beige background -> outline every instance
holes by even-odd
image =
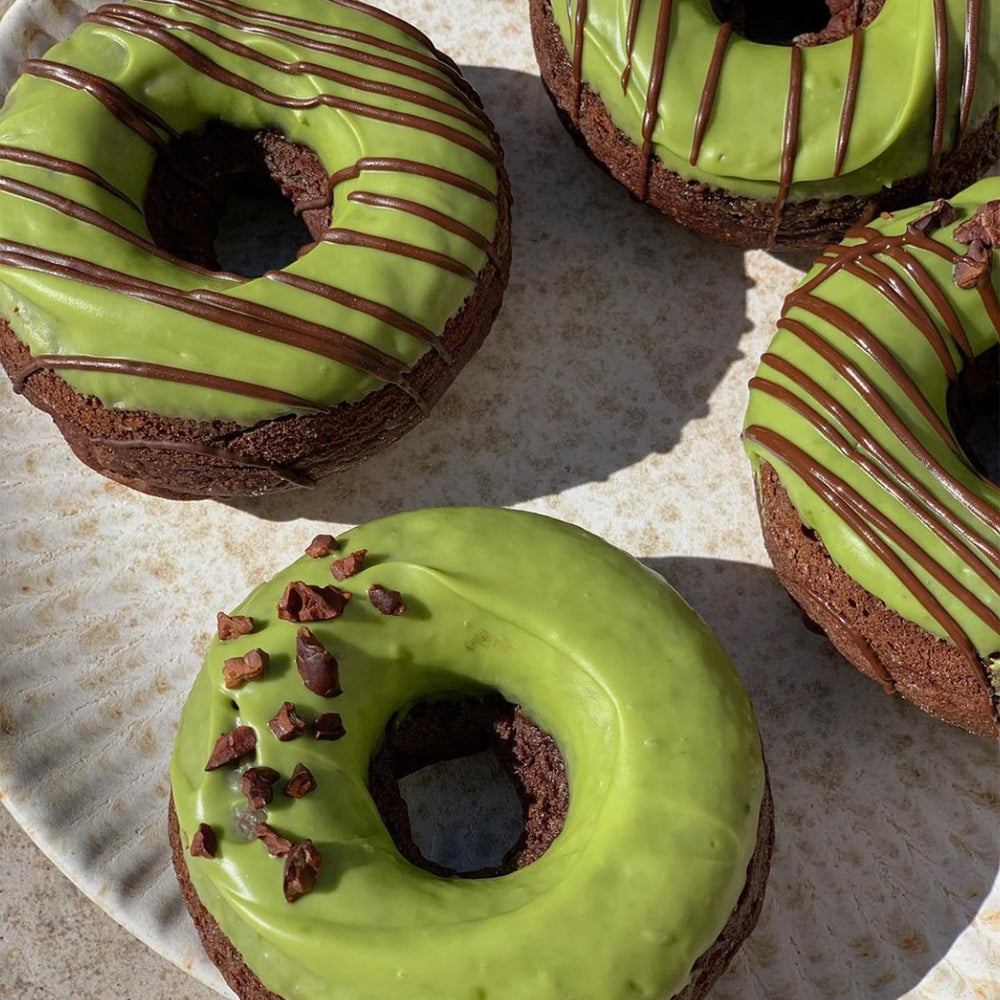
[[[137,495],[97,477],[74,460],[46,417],[0,387],[0,790],[13,817],[89,898],[80,895],[0,810],[0,998],[187,998],[205,1000],[215,994],[130,935],[207,981],[218,981],[202,957],[168,869],[165,835],[166,765],[177,715],[218,608],[234,606],[254,582],[285,564],[319,528],[337,528],[405,508],[447,503],[485,503],[537,509],[579,523],[631,551],[667,577],[709,621],[732,654],[756,704],[775,794],[779,844],[760,926],[713,993],[714,1000],[993,1000],[1000,961],[1000,906],[996,748],[925,717],[846,668],[825,641],[805,631],[770,571],[759,540],[748,470],[737,438],[750,378],[784,298],[809,261],[714,247],[635,204],[580,154],[563,132],[538,82],[521,0],[400,0],[386,5],[415,21],[466,68],[503,136],[515,199],[515,260],[504,310],[484,348],[428,420],[389,452],[314,491],[239,503],[171,503]],[[71,0],[19,0],[0,24],[0,84],[19,54],[33,54],[75,16]]]

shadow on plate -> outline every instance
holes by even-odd
[[[712,995],[720,1000],[767,997],[771,1000],[895,1000],[920,983],[968,928],[989,893],[1000,868],[1000,847],[996,833],[996,754],[993,745],[933,719],[898,698],[891,698],[843,661],[826,639],[809,632],[770,569],[722,560],[668,556],[645,561],[670,581],[707,621],[733,656],[755,705],[774,793],[777,843],[762,921]],[[956,953],[957,973],[972,996],[977,975]],[[988,957],[979,952],[983,995],[990,995]],[[976,955],[975,935],[984,933],[982,924],[961,947]]]
[[[429,417],[388,451],[339,476],[329,477],[315,490],[231,502],[262,518],[280,520],[301,517],[357,524],[390,511],[449,504],[512,505],[606,478],[654,453],[669,453],[688,422],[708,413],[708,397],[740,356],[738,340],[750,328],[744,305],[749,285],[742,254],[688,233],[633,199],[577,150],[559,122],[536,76],[506,69],[477,67],[465,70],[493,118],[503,142],[514,195],[513,268],[501,313],[486,343]]]

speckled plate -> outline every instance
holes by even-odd
[[[980,1000],[997,996],[1000,943],[997,757],[995,749],[893,700],[842,663],[825,641],[806,631],[769,569],[759,538],[749,473],[738,439],[748,380],[768,340],[783,297],[809,261],[727,250],[688,234],[636,204],[582,156],[563,132],[536,77],[523,0],[398,0],[385,5],[418,24],[466,69],[503,136],[515,198],[515,260],[504,309],[486,345],[428,420],[384,455],[316,490],[239,503],[174,503],[145,497],[101,479],[76,461],[48,419],[0,385],[0,638],[0,788],[5,804],[32,838],[87,895],[155,950],[225,992],[202,953],[173,881],[166,842],[167,763],[177,716],[219,608],[231,608],[257,581],[287,563],[320,528],[335,529],[405,508],[452,503],[482,503],[530,508],[577,522],[640,556],[679,588],[716,630],[733,655],[756,703],[775,795],[778,842],[761,924],[713,992],[714,1000]],[[16,0],[0,22],[0,93],[19,56],[37,54],[80,14],[70,0]]]

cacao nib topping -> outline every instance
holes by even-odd
[[[331,573],[338,581],[342,581],[356,574],[363,568],[364,560],[367,554],[367,550],[360,549],[346,556],[334,561],[331,565]]]
[[[295,622],[327,620],[339,617],[351,595],[333,585],[322,587],[315,587],[300,581],[294,581],[288,585],[277,606],[278,617],[283,620]]]
[[[268,723],[269,728],[274,736],[280,741],[285,742],[296,738],[302,734],[306,727],[306,722],[298,715],[294,703],[286,701],[275,715]]]
[[[287,902],[293,903],[314,888],[318,878],[322,860],[320,853],[310,839],[293,844],[285,860],[283,883],[283,890]]]
[[[305,554],[312,558],[321,558],[329,555],[334,551],[339,550],[339,544],[334,537],[328,534],[317,534],[309,545],[305,550]]]
[[[340,715],[336,713],[324,713],[317,716],[312,723],[312,729],[315,739],[320,740],[334,741],[343,737],[346,732]]]
[[[296,641],[296,666],[305,687],[310,691],[322,697],[334,697],[340,694],[342,690],[339,681],[339,668],[337,660],[319,641],[308,627],[303,626],[298,629]]]
[[[908,225],[908,230],[924,233],[950,224],[955,221],[957,215],[955,210],[948,201],[939,198],[931,206],[929,210]]]
[[[280,776],[276,770],[263,766],[249,767],[243,774],[241,780],[241,791],[247,798],[251,810],[259,810],[272,801],[273,795],[273,786]]]
[[[241,687],[245,682],[258,679],[266,672],[270,656],[263,650],[258,648],[250,651],[242,656],[225,659],[223,667],[223,681],[226,689],[233,689]]]
[[[293,846],[291,841],[277,833],[272,827],[262,822],[256,826],[256,837],[263,842],[269,854],[278,857],[284,857],[288,855]]]
[[[205,823],[201,823],[192,838],[190,846],[190,855],[212,859],[216,857],[218,845],[216,835],[212,827]]]
[[[988,247],[1000,247],[1000,198],[986,203],[978,208],[970,218],[956,228],[953,235],[957,242],[970,245],[977,241]]]
[[[252,632],[255,624],[253,617],[240,615],[230,616],[220,610],[217,614],[217,635],[222,640],[230,640]]]
[[[988,274],[991,266],[992,258],[991,250],[981,240],[977,239],[971,242],[966,253],[954,266],[953,279],[956,285],[963,289],[971,289],[977,286]]]
[[[403,614],[406,610],[406,605],[398,591],[387,588],[379,584],[373,584],[368,591],[369,598],[373,606],[383,615],[398,616]]]
[[[308,767],[302,763],[297,763],[290,779],[284,788],[284,795],[298,800],[313,791],[317,786],[314,776]]]
[[[257,741],[256,732],[251,726],[238,726],[220,735],[209,759],[205,766],[205,771],[210,771],[234,762],[254,751]]]

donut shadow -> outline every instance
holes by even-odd
[[[732,655],[755,705],[774,795],[776,846],[764,908],[758,927],[712,994],[719,1000],[766,996],[772,1000],[821,1000],[831,997],[895,1000],[920,983],[970,927],[1000,871],[1000,844],[996,835],[996,753],[993,745],[931,718],[897,697],[891,698],[847,664],[824,637],[810,633],[770,569],[723,560],[665,556],[644,561],[674,585],[711,626]],[[975,930],[948,959],[971,993],[975,984]],[[989,995],[988,960],[979,953],[984,995]]]
[[[501,313],[483,347],[425,421],[384,452],[346,472],[321,481],[317,489],[226,502],[268,520],[302,517],[356,524],[395,510],[454,504],[513,505],[606,479],[652,454],[669,454],[689,422],[707,414],[709,397],[740,357],[739,338],[751,327],[746,315],[747,278],[742,253],[688,232],[639,202],[582,155],[560,124],[536,75],[499,68],[472,67],[463,70],[481,95],[503,141],[513,193],[513,266]]]

